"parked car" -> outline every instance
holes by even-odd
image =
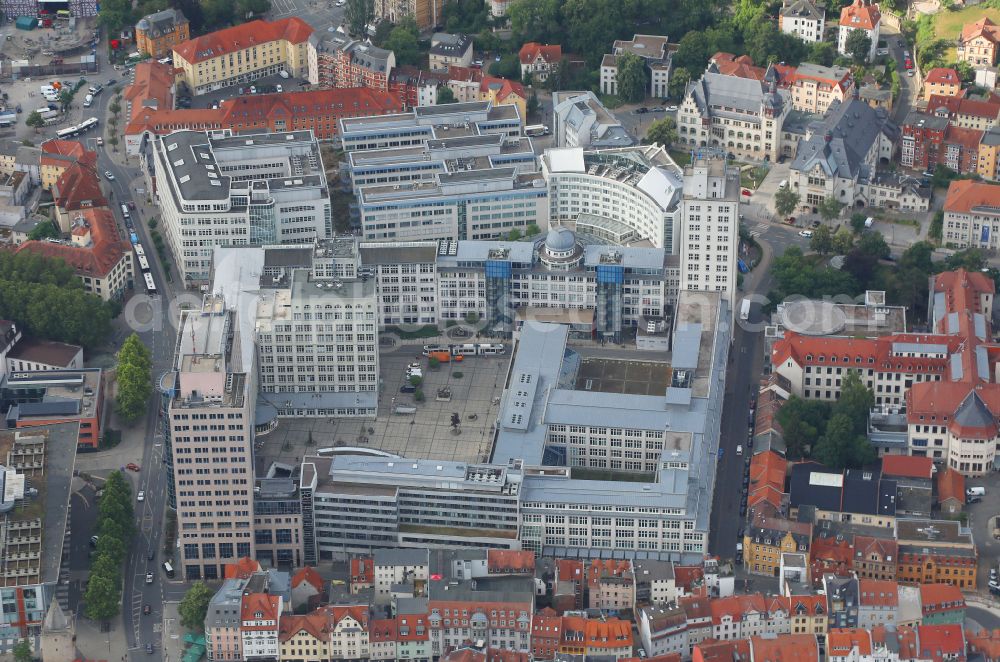
[[[151,613],[151,607],[149,604],[145,604],[143,608],[143,614],[146,615],[150,615]]]
[[[140,470],[140,466],[135,463],[131,462],[126,465],[127,469],[134,472],[139,472]]]
[[[641,108],[637,108],[634,112],[636,114],[644,114],[649,112],[649,109],[645,107],[639,107]]]
[[[144,502],[145,495],[144,491],[139,491],[137,494],[137,502]]]
[[[115,180],[115,176],[109,171],[107,171],[104,173],[107,180],[109,181],[113,181]]]
[[[146,645],[145,643],[145,650],[147,654],[153,654],[154,650],[153,651],[153,646],[151,643],[147,643]]]
[[[806,238],[810,238],[813,236],[813,232],[810,230],[805,229],[803,230],[802,230],[798,233],[800,237]]]
[[[821,221],[819,220],[814,220],[811,225],[812,225],[812,228],[816,228],[820,226],[821,225]]]
[[[416,391],[416,387],[412,385],[406,384],[408,385],[403,385],[400,389],[401,394],[402,393],[413,393]]]
[[[151,572],[147,572],[145,575],[145,583],[148,584],[152,584],[154,580],[154,574]]]
[[[678,110],[678,106],[676,105],[670,105],[665,108],[666,112],[671,112],[671,113],[679,111]]]

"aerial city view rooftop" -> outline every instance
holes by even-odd
[[[0,656],[20,662],[151,660],[286,662],[405,660],[417,662],[993,662],[1000,659],[1000,326],[993,305],[1000,277],[1000,7],[966,2],[597,0],[190,0],[0,0]]]

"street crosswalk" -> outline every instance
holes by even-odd
[[[766,233],[770,226],[766,223],[760,223],[755,225],[753,229],[749,233],[751,237],[758,237]]]

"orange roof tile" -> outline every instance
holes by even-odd
[[[949,186],[943,209],[947,212],[968,213],[977,207],[985,206],[1000,207],[1000,185],[996,185],[979,182],[972,180],[955,180]]]
[[[700,566],[674,566],[674,571],[675,585],[683,588],[690,593],[695,583],[701,581],[704,577],[704,569]]]
[[[577,646],[582,645],[588,648],[601,649],[614,649],[624,647],[631,648],[633,640],[631,622],[615,618],[603,619],[593,619],[576,616],[564,616],[562,620],[563,643]]]
[[[883,475],[890,476],[930,479],[933,473],[933,460],[928,457],[909,456],[899,455],[887,455],[882,458],[882,471]]]
[[[861,628],[831,628],[827,635],[827,646],[828,654],[831,658],[844,657],[850,657],[853,651],[857,648],[857,655],[864,656],[870,656],[872,652],[872,643],[869,631]]]
[[[107,201],[100,187],[100,181],[94,165],[82,158],[71,164],[60,174],[53,187],[53,196],[57,206],[69,212],[100,207],[107,207]]]
[[[244,593],[241,603],[241,629],[246,630],[264,630],[277,629],[277,623],[280,610],[280,596],[263,593]],[[253,625],[247,623],[260,620],[275,621],[275,626]]]
[[[269,42],[284,40],[296,45],[305,42],[313,32],[313,28],[299,17],[291,17],[271,22],[256,20],[213,32],[178,44],[173,49],[175,55],[190,63],[195,63]]]
[[[750,638],[751,654],[754,662],[818,662],[818,645],[815,635],[809,634],[786,634],[775,637],[761,637],[755,636]]]
[[[711,600],[711,610],[713,624],[718,625],[727,617],[734,622],[739,622],[748,615],[753,612],[760,614],[766,612],[766,604],[764,598],[761,594],[751,594],[747,595],[737,595]]]
[[[932,95],[928,101],[927,112],[935,115],[940,111],[945,112],[949,116],[966,115],[995,120],[1000,114],[1000,103],[995,101],[971,99],[960,97],[937,95]]]
[[[965,642],[964,633],[961,626],[956,624],[941,624],[939,625],[921,625],[917,626],[918,641],[920,657],[938,662],[965,658]]]
[[[971,652],[982,654],[988,662],[995,662],[1000,659],[1000,629],[995,629],[991,631],[983,629],[977,632],[970,629],[965,632],[966,639]]]
[[[693,662],[744,662],[749,661],[751,657],[749,640],[743,639],[732,641],[722,641],[710,638],[696,645],[693,650]]]
[[[871,31],[880,21],[881,15],[877,5],[873,4],[869,4],[866,0],[855,0],[852,4],[841,9],[840,25],[846,27]]]
[[[595,585],[602,579],[608,577],[614,577],[619,578],[632,576],[632,569],[631,562],[627,560],[593,559],[587,567],[588,584]]]
[[[819,595],[794,595],[789,597],[789,615],[800,615],[821,616],[827,614],[827,606],[825,596]]]
[[[925,77],[925,83],[930,84],[952,84],[961,85],[961,80],[957,71],[951,68],[936,67],[930,70]]]
[[[958,471],[949,467],[939,472],[937,478],[938,502],[943,503],[950,499],[957,500],[963,504],[965,500],[965,487],[964,476]]]
[[[330,635],[330,626],[327,615],[324,611],[320,609],[306,615],[285,615],[280,619],[279,634],[279,642],[285,642],[291,639],[301,632],[305,632],[318,640],[329,643]]]
[[[88,150],[78,141],[52,139],[41,143],[40,166],[58,166],[65,167],[77,160],[84,160],[92,165],[96,164],[96,153]]]
[[[355,557],[350,559],[350,574],[352,583],[369,584],[373,582],[374,564],[373,559],[369,557]]]
[[[369,613],[367,605],[353,605],[351,606],[327,606],[325,609],[330,619],[331,627],[334,627],[346,618],[354,619],[364,631],[368,629],[368,619]]]
[[[540,59],[550,65],[561,61],[562,57],[561,45],[543,45],[536,42],[527,42],[521,48],[519,52],[519,57],[521,64],[532,64],[536,62]]]
[[[1000,40],[1000,27],[996,26],[989,18],[985,16],[974,23],[964,25],[961,35],[961,42],[967,42],[979,36],[984,36],[989,40],[996,43]]]
[[[390,618],[386,619],[374,619],[369,622],[369,641],[373,643],[382,642],[395,641],[397,633],[397,624],[395,619]]]
[[[300,585],[304,582],[309,584],[315,588],[318,592],[322,592],[324,587],[324,582],[322,578],[316,570],[309,566],[305,566],[293,575],[290,583],[293,588]]]
[[[257,572],[261,572],[262,568],[259,562],[249,557],[242,557],[236,561],[224,565],[224,579],[245,579]]]
[[[949,124],[947,128],[943,139],[946,144],[956,144],[969,149],[978,149],[984,133],[982,130],[960,127]]]
[[[859,605],[864,605],[880,607],[894,607],[898,606],[898,586],[895,581],[881,580],[863,578],[859,580]]]
[[[862,536],[858,535],[854,537],[854,543],[855,557],[861,559],[876,554],[882,557],[886,563],[893,564],[897,562],[898,546],[896,540],[889,538],[881,538],[869,536]]]
[[[965,608],[964,596],[959,588],[951,584],[941,583],[933,583],[931,584],[921,584],[919,588],[922,608],[925,615],[950,611]]]
[[[173,108],[173,87],[175,80],[172,66],[150,60],[136,64],[133,82],[124,90],[124,97],[131,103],[129,120],[133,120],[149,108],[169,110]]]
[[[535,566],[535,557],[534,552],[527,550],[523,551],[515,550],[506,550],[492,549],[487,551],[487,565],[489,570],[495,572],[512,572],[534,571]]]
[[[74,213],[74,223],[79,219],[84,223],[90,234],[90,242],[88,246],[68,245],[70,244],[30,240],[18,245],[16,252],[24,251],[42,255],[49,258],[62,260],[72,267],[78,275],[104,279],[124,257],[131,256],[131,244],[120,239],[115,219],[109,209],[101,208],[80,210]]]

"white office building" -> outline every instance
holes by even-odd
[[[317,141],[311,131],[250,134],[236,137],[213,137],[203,132],[179,131],[152,139],[147,158],[152,161],[150,186],[160,208],[164,233],[185,283],[207,283],[212,265],[212,252],[215,246],[237,246],[311,242],[332,236],[332,216],[327,183]]]
[[[542,168],[549,190],[550,223],[575,223],[578,230],[597,219],[604,231],[626,239],[618,243],[644,240],[651,246],[675,253],[674,239],[679,233],[682,171],[660,145],[588,151],[580,148],[548,149],[541,158]]]
[[[720,159],[697,159],[685,168],[680,245],[681,265],[680,291],[721,291],[732,307],[737,285],[737,255],[739,240],[739,220],[740,186],[739,170]]]

